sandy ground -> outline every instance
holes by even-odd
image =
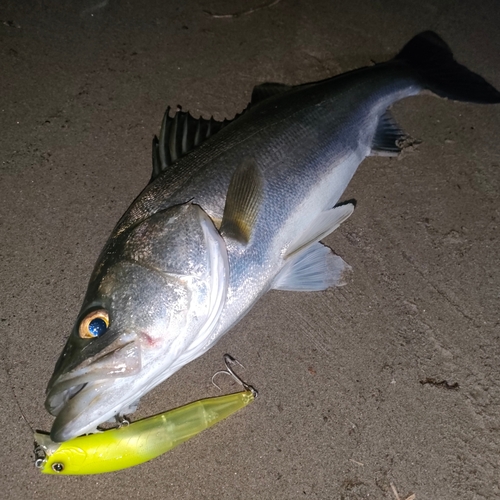
[[[78,311],[93,264],[113,225],[150,178],[150,145],[167,105],[179,105],[199,116],[231,117],[245,106],[254,85],[266,81],[297,83],[317,80],[391,57],[417,32],[431,28],[445,38],[461,61],[500,88],[500,16],[497,2],[417,1],[285,1],[242,15],[220,17],[214,14],[238,13],[263,4],[265,0],[120,1],[110,0],[16,2],[7,0],[0,4],[1,333],[0,422],[2,432],[0,484],[2,499],[250,499],[394,499],[412,497],[419,500],[500,499],[499,465],[500,437],[499,225],[500,107],[456,103],[424,96],[398,103],[394,112],[402,126],[422,143],[399,159],[371,158],[363,163],[343,198],[359,201],[354,216],[326,241],[355,269],[346,287],[321,293],[272,292],[207,354],[183,369],[144,398],[137,416],[150,415],[218,392],[210,383],[211,375],[222,366],[222,355],[228,351],[245,364],[244,377],[259,389],[262,396],[245,410],[171,452],[147,464],[115,474],[67,478],[42,476],[33,464],[31,427],[48,430],[52,420],[43,407],[45,386]],[[228,380],[221,382],[226,393],[236,389]]]

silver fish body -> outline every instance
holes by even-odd
[[[352,214],[353,204],[336,205],[363,158],[371,154],[398,154],[397,140],[404,135],[386,110],[395,102],[428,89],[439,95],[455,99],[489,103],[500,102],[500,94],[484,80],[454,61],[451,52],[438,36],[428,32],[414,38],[394,60],[320,82],[294,87],[270,85],[257,88],[248,110],[204,141],[193,135],[188,126],[172,131],[180,123],[170,121],[169,135],[162,131],[159,157],[164,166],[121,218],[97,261],[79,317],[49,383],[46,408],[57,416],[50,435],[54,441],[63,441],[92,430],[103,421],[123,412],[144,394],[193,359],[201,355],[250,310],[257,300],[271,288],[290,290],[321,290],[341,284],[349,265],[318,242]],[[94,338],[81,338],[82,320],[94,311],[103,309],[110,314],[106,332]]]

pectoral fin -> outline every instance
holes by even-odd
[[[285,257],[289,257],[315,242],[320,240],[328,235],[332,232],[353,213],[354,208],[354,204],[348,202],[347,204],[338,206],[325,212],[321,212],[314,220],[312,220],[307,230],[303,233],[294,241],[290,245],[285,253]]]
[[[341,286],[345,284],[344,278],[346,273],[350,271],[351,267],[340,257],[334,254],[331,249],[322,244],[317,242],[299,253],[290,258],[285,266],[280,272],[273,283],[272,289],[295,291],[320,291],[335,286]]]
[[[228,190],[220,232],[225,237],[231,238],[246,245],[249,241],[257,219],[262,200],[263,192],[263,179],[254,160],[246,159],[238,168],[233,175]]]

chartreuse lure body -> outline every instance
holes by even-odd
[[[47,434],[35,433],[35,440],[39,445],[38,449],[46,456],[37,460],[37,466],[46,474],[74,475],[97,474],[116,471],[140,464],[159,456],[244,407],[254,399],[256,391],[246,385],[247,390],[232,394],[200,400],[155,416],[144,419],[119,428],[107,430],[99,433],[82,436],[60,443],[53,442]]]

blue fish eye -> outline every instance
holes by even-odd
[[[85,339],[90,339],[102,336],[108,329],[110,322],[108,312],[103,309],[99,309],[90,312],[83,318],[79,326],[78,331],[80,338]]]
[[[103,318],[95,318],[90,322],[88,326],[88,330],[91,335],[95,337],[97,337],[105,333],[107,329],[107,325]]]

